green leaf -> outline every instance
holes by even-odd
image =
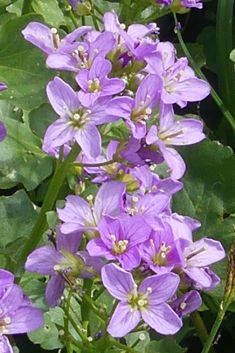
[[[203,50],[203,45],[202,45],[195,43],[187,43],[186,45],[188,50],[193,58],[198,67],[200,68],[206,64],[206,59]],[[185,57],[185,55],[182,49],[180,44],[174,44],[175,47],[177,51],[177,56],[178,58],[183,57]]]
[[[35,12],[42,15],[45,20],[46,23],[52,26],[59,27],[59,26],[63,20],[63,14],[58,5],[57,1],[55,0],[33,0],[32,5],[33,8]]]
[[[31,278],[27,278],[27,283],[24,283],[25,278],[24,277],[22,281],[21,279],[21,284],[23,291],[30,299],[33,305],[39,308],[44,311],[48,311],[48,306],[45,299],[45,292],[46,284],[41,280],[37,278],[32,278],[36,274],[26,273],[27,277],[31,276]]]
[[[24,238],[24,243],[35,222],[37,215],[29,198],[24,190],[20,190],[11,196],[7,197],[4,196],[0,197],[0,222],[1,226],[0,237],[0,241],[3,247],[19,238]],[[16,252],[19,247],[15,250]]]
[[[216,58],[217,56],[216,47],[215,42],[216,44],[216,30],[214,26],[207,26],[209,27],[204,27],[202,31],[197,38],[197,43],[203,45],[203,51],[206,58],[206,64],[209,69],[214,72],[217,72],[218,67],[217,66],[217,62]]]
[[[50,315],[47,313],[44,314],[44,319],[45,321],[43,327],[35,331],[28,333],[28,336],[31,341],[35,344],[40,344],[43,349],[47,349],[50,350],[62,348],[63,346],[59,338],[59,334],[58,330],[56,326],[52,321]]]
[[[52,173],[52,159],[41,151],[41,140],[31,132],[27,125],[0,115],[0,118],[4,123],[7,130],[7,135],[5,139],[1,144],[0,153],[0,163],[1,167],[0,174],[0,188],[10,188],[19,183],[23,184],[27,190],[31,190],[35,188],[47,177]]]
[[[5,82],[8,86],[8,90],[1,92],[0,98],[7,99],[16,106],[25,109],[32,109],[47,101],[45,90],[47,84],[53,77],[55,75],[53,71],[46,68],[45,63],[45,56],[39,49],[34,47],[24,39],[21,32],[29,22],[34,21],[43,22],[42,17],[38,15],[26,15],[9,21],[0,27],[0,81]]]
[[[23,122],[22,121],[22,116],[23,114],[21,109],[17,108],[16,108],[12,105],[6,100],[1,100],[0,103],[0,119],[4,118],[5,117],[15,120]]]
[[[146,348],[145,353],[168,353],[172,352],[177,353],[183,353],[187,351],[187,348],[183,348],[181,347],[177,344],[176,343],[172,337],[168,337],[158,341],[154,341],[150,342]]]
[[[230,61],[231,59],[234,63],[235,61],[235,50],[234,48],[230,54]]]
[[[29,125],[32,131],[36,134],[42,138],[43,138],[46,130],[50,124],[54,122],[57,118],[58,117],[56,113],[54,111],[49,103],[45,103],[41,105],[41,106],[30,111],[29,116]]]
[[[125,337],[127,345],[132,347],[137,341],[139,341],[134,347],[135,350],[142,353],[143,352],[145,351],[145,347],[149,344],[150,341],[149,334],[147,331],[138,331],[140,332],[135,332],[131,333],[126,336]]]

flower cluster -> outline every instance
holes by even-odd
[[[55,248],[47,245],[32,252],[25,263],[26,270],[52,276],[45,291],[49,306],[58,305],[66,282],[71,283],[79,277],[83,278],[98,275],[111,296],[120,301],[116,308],[106,330],[114,337],[122,337],[135,328],[141,319],[160,334],[175,334],[182,325],[182,317],[197,309],[202,304],[198,290],[204,289],[209,290],[218,284],[220,278],[208,267],[224,257],[225,253],[221,244],[209,238],[193,241],[193,231],[201,226],[197,220],[171,212],[171,197],[184,187],[179,180],[185,172],[185,163],[173,146],[194,144],[205,138],[201,121],[189,118],[175,120],[174,103],[183,108],[189,102],[200,101],[210,93],[210,87],[206,82],[196,77],[185,58],[177,59],[173,44],[166,42],[160,42],[158,38],[159,29],[154,23],[147,26],[139,24],[130,25],[126,31],[115,13],[108,12],[103,17],[104,29],[101,33],[88,26],[81,27],[61,39],[54,28],[50,29],[43,24],[32,22],[22,31],[25,38],[45,52],[47,66],[53,69],[70,71],[74,76],[74,81],[69,84],[57,76],[47,85],[47,96],[59,118],[48,127],[44,137],[43,150],[57,157],[62,147],[65,158],[74,143],[79,144],[81,151],[77,158],[84,166],[84,177],[92,175],[94,183],[101,184],[95,197],[91,195],[86,200],[78,195],[69,195],[66,199],[65,207],[56,209],[61,224],[58,228]],[[169,169],[165,178],[160,178],[152,169],[164,162]],[[120,127],[123,132],[122,136],[108,133]],[[78,250],[83,236],[83,251]]]
[[[0,349],[1,353],[13,353],[13,350],[8,339],[6,335],[19,334],[30,332],[39,328],[43,325],[44,321],[43,316],[41,310],[32,306],[29,299],[26,295],[23,295],[21,287],[15,284],[14,283],[14,276],[10,272],[0,269]]]
[[[156,3],[161,5],[168,6],[173,6],[171,7],[175,10],[178,10],[174,12],[182,12],[182,14],[185,10],[183,8],[187,9],[194,8],[202,9],[203,5],[201,1],[204,1],[202,0],[157,0]]]

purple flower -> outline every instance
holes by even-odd
[[[100,97],[109,97],[124,90],[125,84],[123,80],[117,78],[113,78],[109,79],[107,76],[110,72],[112,68],[111,62],[101,57],[97,57],[93,62],[90,70],[84,69],[79,71],[76,77],[76,80],[81,89],[78,94],[79,99],[85,106],[89,106],[93,105],[96,100]]]
[[[144,243],[140,245],[140,254],[142,258],[148,265],[150,269],[156,273],[160,274],[164,273],[169,272],[176,266],[185,264],[180,247],[179,241],[175,240],[171,227],[166,223],[163,230],[152,231],[150,235],[148,240]]]
[[[151,231],[150,227],[141,216],[135,216],[122,221],[106,216],[98,222],[98,227],[100,238],[95,238],[89,241],[87,245],[87,250],[92,257],[96,255],[105,257],[108,260],[118,260],[123,268],[128,271],[140,265],[141,258],[138,249],[138,245],[147,240]]]
[[[6,132],[7,133],[5,126],[4,125],[0,120],[0,142],[4,140],[6,136]],[[6,84],[5,83],[1,83],[0,81],[0,91],[5,90],[8,88]]]
[[[6,84],[1,82],[0,83],[0,91],[5,90],[8,88]]]
[[[193,290],[184,294],[178,298],[173,301],[170,305],[180,318],[190,314],[191,313],[196,310],[201,306],[202,302],[201,296],[200,295],[197,291]]]
[[[179,283],[179,277],[175,274],[171,273],[160,275],[151,276],[143,280],[138,289],[131,274],[120,268],[114,264],[108,264],[103,267],[101,271],[103,284],[112,296],[120,301],[115,310],[108,325],[107,330],[112,337],[123,337],[135,328],[138,324],[141,318],[151,327],[159,333],[167,335],[176,333],[182,327],[182,321],[166,302],[174,295]]]
[[[47,150],[64,145],[66,143],[75,139],[86,155],[96,157],[101,154],[101,136],[96,126],[105,123],[115,120],[117,118],[104,114],[105,109],[109,100],[108,98],[101,98],[96,101],[94,105],[85,107],[79,101],[77,93],[67,84],[59,78],[55,76],[54,80],[49,83],[47,87],[47,92],[48,98],[53,108],[60,118],[50,125],[45,133],[43,149]]]
[[[81,3],[81,0],[65,0],[73,7],[74,7],[78,4]]]
[[[95,167],[97,166],[84,167],[85,171],[86,171],[90,174],[94,174],[96,175],[94,179],[91,180],[96,183],[106,182],[110,180],[114,179],[120,170],[121,169],[125,168],[121,163],[117,162],[114,162],[107,165],[100,166]],[[102,155],[99,156],[95,158],[89,158],[85,156],[84,155],[83,162],[85,164],[87,163],[93,165],[100,163],[103,163],[109,161],[111,161],[116,153],[119,143],[118,141],[115,141],[111,140],[106,149],[106,158]]]
[[[181,5],[187,8],[195,8],[202,9],[203,7],[203,5],[201,1],[204,1],[202,0],[181,0]]]
[[[78,72],[82,69],[89,69],[93,62],[96,57],[104,57],[111,51],[115,44],[115,40],[113,34],[110,32],[106,32],[100,33],[96,31],[93,31],[87,34],[83,42],[78,42],[76,48],[72,48],[66,52],[60,52],[49,55],[47,59],[46,63],[48,67],[60,70],[66,70],[74,72]]]
[[[13,283],[14,279],[13,275],[7,271],[3,270],[0,270],[0,328],[1,326],[0,349],[1,353],[13,353],[13,350],[9,342],[7,337],[4,335],[20,334],[25,333],[36,330],[42,326],[44,322],[43,317],[41,310],[32,306],[27,296],[23,295],[21,287]]]
[[[159,4],[163,5],[168,6],[172,4],[173,0],[157,0],[156,3]]]
[[[104,184],[100,187],[93,205],[92,197],[88,197],[89,202],[85,201],[82,197],[73,195],[71,195],[66,198],[66,204],[64,209],[57,209],[58,217],[64,222],[61,226],[61,231],[64,233],[69,233],[76,230],[79,231],[87,231],[91,230],[93,232],[97,230],[98,222],[104,215],[116,216],[123,211],[123,198],[125,191],[126,187],[124,183],[117,181],[109,181]]]
[[[141,138],[145,136],[146,132],[146,125],[151,116],[152,111],[158,102],[160,93],[162,89],[162,80],[156,75],[149,75],[144,78],[138,88],[134,99],[130,97],[118,97],[111,100],[108,106],[107,111],[109,114],[117,116],[119,118],[123,118],[130,129],[132,133],[134,138]]]
[[[160,118],[160,122],[159,126],[152,125],[146,137],[146,143],[149,145],[156,145],[161,152],[165,160],[166,164],[170,167],[171,173],[171,178],[176,180],[182,177],[185,171],[185,164],[183,160],[176,150],[172,149],[171,146],[178,145],[183,145],[181,146],[190,145],[202,141],[205,137],[203,130],[203,125],[201,121],[194,119],[184,119],[174,122],[174,119],[171,113],[171,107],[172,106],[168,105],[170,112],[166,109],[168,107],[164,105],[164,117],[163,114]]]
[[[144,194],[146,195],[136,194],[132,195],[126,194],[125,207],[126,213],[132,216],[137,215],[141,215],[154,230],[162,228],[162,223],[159,217],[161,213],[169,209],[170,196],[166,194],[162,193],[157,194],[151,193]]]
[[[191,281],[195,284],[196,288],[202,288],[204,289],[211,288],[213,282],[216,282],[215,278],[213,275],[212,271],[208,272],[208,266],[224,258],[226,254],[220,242],[208,238],[204,238],[192,243],[192,242],[184,249],[183,254],[187,264],[183,267],[181,267],[182,271],[189,277]]]
[[[25,264],[25,269],[30,272],[36,272],[45,275],[50,275],[51,277],[47,285],[45,296],[50,307],[54,307],[60,304],[62,294],[65,287],[66,281],[71,282],[78,277],[85,278],[93,276],[93,271],[99,271],[103,264],[99,257],[90,257],[86,251],[77,251],[82,238],[82,233],[74,232],[70,234],[64,234],[59,231],[57,235],[56,249],[49,245],[46,245],[35,250],[29,255]]]
[[[163,104],[172,104],[177,103],[182,108],[186,106],[188,102],[193,102],[202,100],[210,94],[210,86],[206,81],[196,78],[193,70],[189,67],[187,58],[180,58],[175,63],[174,53],[172,56],[172,45],[170,45],[159,43],[156,52],[148,56],[145,56],[145,59],[148,64],[146,68],[147,73],[156,74],[162,77],[163,87],[161,94],[161,100]]]
[[[0,142],[4,140],[6,136],[7,132],[5,127],[3,123],[0,121]]]
[[[27,26],[22,32],[25,39],[42,50],[45,54],[49,55],[58,52],[56,53],[70,52],[78,48],[79,43],[75,42],[77,38],[82,36],[92,29],[90,26],[82,26],[78,28],[66,36],[61,40],[55,28],[50,28],[41,23],[35,22],[30,22]]]

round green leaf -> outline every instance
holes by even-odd
[[[7,131],[7,135],[4,141],[0,145],[0,163],[1,167],[0,172],[0,188],[9,188],[19,183],[23,184],[27,190],[31,190],[35,188],[47,177],[52,173],[52,159],[41,151],[41,140],[31,132],[27,125],[1,116],[1,120],[3,121]]]

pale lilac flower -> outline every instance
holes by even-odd
[[[220,242],[208,238],[204,238],[194,242],[189,243],[187,247],[183,250],[183,255],[186,261],[186,265],[183,267],[181,267],[182,271],[189,277],[192,282],[197,288],[201,288],[206,289],[211,287],[215,279],[212,273],[208,272],[208,266],[224,258],[226,254]]]
[[[173,0],[157,0],[156,3],[159,4],[163,5],[168,6],[172,4]]]
[[[6,84],[1,82],[0,83],[0,91],[5,90],[8,88]]]
[[[157,25],[152,23],[147,26],[140,24],[133,24],[128,27],[127,31],[125,31],[125,25],[120,23],[118,17],[114,12],[108,12],[104,14],[103,19],[105,30],[113,33],[113,35],[116,40],[116,45],[113,49],[111,53],[111,58],[115,58],[114,64],[116,64],[116,61],[120,63],[121,61],[121,68],[125,67],[132,59],[144,61],[143,56],[147,54],[152,52],[156,50],[156,42],[148,35],[154,34],[158,34],[159,28],[155,26]]]
[[[69,233],[76,230],[79,231],[86,231],[90,230],[94,232],[98,229],[98,221],[105,215],[116,216],[123,212],[123,198],[125,191],[126,187],[125,183],[117,181],[109,181],[102,185],[99,189],[95,198],[94,205],[92,201],[93,197],[88,197],[89,202],[85,201],[82,197],[73,195],[68,196],[66,199],[66,203],[64,209],[56,209],[60,220],[64,222],[61,226],[62,233]]]
[[[70,52],[78,48],[79,42],[75,42],[77,38],[82,36],[92,29],[90,26],[82,26],[76,29],[70,33],[61,40],[55,28],[50,28],[41,23],[37,22],[30,22],[27,26],[22,32],[25,39],[42,50],[45,54],[49,55],[55,53],[66,52],[64,53]]]
[[[165,116],[162,115],[160,119],[160,123],[158,127],[156,125],[152,125],[146,137],[146,143],[149,145],[156,145],[160,151],[166,163],[170,167],[171,175],[172,179],[178,179],[182,177],[186,169],[185,164],[183,160],[177,151],[171,148],[171,146],[190,145],[202,141],[205,137],[203,130],[203,125],[201,121],[194,119],[184,119],[174,122],[174,118],[173,118],[171,113],[168,115],[165,108]]]
[[[148,193],[143,195],[137,193],[133,195],[126,194],[125,205],[125,210],[128,215],[132,216],[137,215],[141,215],[154,230],[162,228],[162,223],[160,217],[161,213],[166,211],[169,209],[170,197],[169,195],[162,193],[156,194],[152,193]]]
[[[117,260],[125,270],[129,271],[139,266],[141,259],[137,246],[147,240],[151,231],[150,227],[141,216],[134,216],[121,221],[107,216],[105,216],[98,222],[98,227],[100,238],[95,238],[89,241],[87,245],[87,250],[92,257],[96,255],[104,257],[108,260]]]
[[[144,165],[139,167],[134,167],[131,171],[131,175],[135,178],[137,179],[139,186],[139,191],[142,195],[148,193],[155,193],[153,194],[165,193],[170,196],[171,196],[179,191],[183,188],[183,183],[180,182],[176,180],[174,180],[170,178],[160,179],[160,178],[156,173],[152,173],[148,165]]]
[[[0,349],[1,353],[13,353],[13,350],[10,344],[8,338],[4,335],[20,334],[30,332],[40,328],[44,322],[43,315],[40,309],[33,307],[30,302],[29,298],[22,293],[21,287],[13,283],[15,277],[9,272],[4,270],[0,270]]]
[[[130,129],[134,138],[138,139],[143,138],[146,134],[146,125],[151,116],[152,111],[158,102],[160,93],[162,89],[162,80],[156,75],[149,75],[143,79],[138,88],[134,99],[130,97],[125,96],[121,97],[117,97],[111,100],[107,108],[107,113],[117,116],[119,118],[123,118],[125,122]]]
[[[152,231],[147,241],[141,244],[139,248],[140,254],[143,260],[149,267],[153,271],[158,274],[166,273],[171,271],[175,266],[183,265],[184,267],[185,263],[180,247],[180,240],[175,240],[172,230],[169,224],[164,224],[164,228],[156,231]]]
[[[84,167],[85,171],[89,173],[90,174],[94,174],[96,175],[94,179],[92,179],[93,182],[98,183],[106,182],[115,178],[116,176],[124,167],[121,163],[117,162],[114,162],[107,165],[99,166],[94,166]],[[106,157],[102,155],[99,156],[95,158],[89,158],[85,156],[84,155],[83,162],[85,164],[89,164],[93,165],[101,163],[104,163],[108,161],[111,161],[116,153],[119,143],[118,141],[111,140],[106,149]]]
[[[167,105],[176,103],[182,108],[186,106],[188,102],[194,102],[202,100],[210,94],[210,85],[205,81],[196,77],[193,70],[189,67],[187,58],[182,58],[175,60],[175,51],[173,45],[167,43],[159,43],[157,47],[157,51],[145,57],[146,62],[148,64],[145,69],[148,73],[159,75],[162,79],[163,87],[161,94],[161,100],[162,104],[167,104]]]
[[[101,136],[96,126],[105,123],[116,120],[116,118],[103,113],[107,105],[109,98],[100,98],[94,105],[86,107],[81,104],[76,93],[69,85],[59,78],[55,76],[54,80],[49,83],[47,87],[47,92],[48,98],[53,108],[60,118],[50,125],[45,133],[43,149],[46,150],[61,146],[70,141],[76,140],[84,153],[89,156],[96,157],[101,154]]]
[[[201,306],[202,302],[201,296],[198,292],[198,291],[193,290],[191,291],[186,293],[181,296],[170,303],[170,305],[180,318],[190,314],[196,310]]]
[[[7,132],[5,127],[3,123],[2,122],[1,120],[0,123],[0,142],[1,142],[5,139]]]
[[[78,248],[81,242],[82,237],[82,233],[78,232],[74,232],[70,234],[64,234],[58,231],[56,243],[56,249],[49,245],[46,245],[35,250],[29,255],[25,264],[25,269],[30,272],[36,272],[45,275],[50,275],[51,277],[47,285],[45,295],[49,306],[54,307],[60,304],[62,294],[64,290],[66,281],[71,282],[78,277],[85,278],[90,277],[94,275],[93,270],[99,272],[104,263],[97,257],[92,257],[85,251],[78,251]]]
[[[4,140],[6,136],[6,134],[7,132],[5,127],[3,123],[0,120],[0,142]],[[8,88],[6,84],[1,82],[0,83],[0,91],[5,90]]]
[[[123,337],[134,329],[142,318],[147,324],[159,333],[167,335],[176,333],[182,327],[182,321],[166,302],[174,295],[179,283],[179,277],[175,274],[171,273],[151,276],[143,280],[138,289],[131,274],[120,268],[116,265],[112,263],[104,266],[101,271],[103,284],[112,296],[120,301],[115,310],[108,325],[107,330],[112,337]]]
[[[67,52],[60,52],[49,55],[47,59],[46,63],[48,67],[60,70],[66,70],[74,72],[78,72],[82,69],[89,69],[93,62],[96,57],[104,57],[111,51],[115,44],[115,40],[113,34],[110,32],[97,32],[93,31],[86,35],[83,42],[77,42],[77,48],[72,48],[72,50]],[[91,41],[89,40],[91,37]]]
[[[108,78],[107,74],[108,75],[112,69],[111,62],[101,57],[96,57],[92,64],[90,70],[84,69],[79,71],[75,78],[77,82],[81,89],[78,94],[79,99],[85,106],[89,106],[93,105],[96,100],[100,97],[110,97],[115,94],[119,93],[124,90],[125,84],[123,80],[116,78]]]
[[[78,4],[81,3],[81,0],[65,0],[73,7],[74,7]]]
[[[195,8],[202,9],[203,7],[203,5],[201,1],[204,1],[202,0],[181,0],[181,5],[187,8]]]

